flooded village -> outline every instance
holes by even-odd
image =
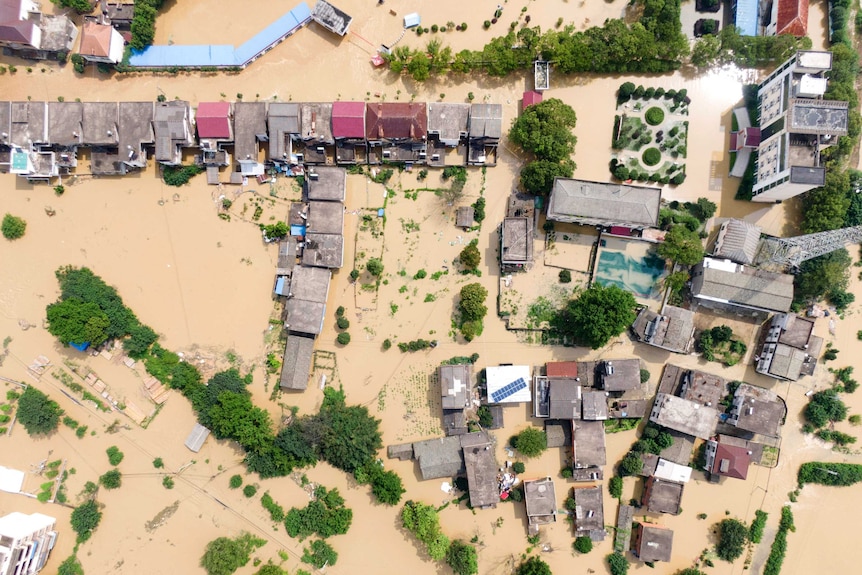
[[[0,241],[0,430],[0,567],[18,561],[21,573],[76,573],[60,566],[70,555],[85,573],[205,573],[200,560],[211,540],[248,533],[261,541],[235,573],[256,574],[271,563],[288,572],[451,573],[430,545],[406,526],[401,512],[409,500],[434,510],[444,537],[475,549],[479,574],[509,575],[534,556],[556,573],[616,573],[607,556],[623,555],[630,573],[675,574],[692,566],[708,574],[764,573],[785,504],[794,512],[782,574],[853,572],[850,513],[862,500],[859,487],[798,486],[797,473],[803,462],[862,463],[855,445],[837,446],[806,429],[804,413],[813,394],[834,388],[840,369],[856,367],[858,304],[794,306],[794,273],[803,262],[844,246],[859,266],[853,231],[806,242],[801,222],[803,194],[829,181],[819,156],[852,130],[854,109],[830,97],[829,2],[804,3],[811,46],[763,69],[721,65],[655,74],[564,74],[544,60],[503,78],[480,73],[433,75],[424,82],[390,70],[381,54],[438,40],[454,52],[479,49],[511,28],[586,30],[613,18],[635,23],[639,9],[622,1],[429,2],[352,0],[332,2],[166,2],[156,15],[153,46],[132,56],[128,72],[99,69],[122,61],[135,3],[101,3],[87,18],[58,5],[1,0],[4,19],[34,23],[29,42],[59,34],[56,45],[5,44],[0,81],[0,211],[27,221],[23,237]],[[264,410],[277,433],[320,411],[331,389],[378,420],[383,443],[375,456],[404,483],[399,504],[384,505],[357,475],[324,460],[269,478],[248,470],[245,447],[202,424],[197,400],[111,337],[99,344],[52,336],[45,307],[66,297],[58,284],[64,267],[87,268],[107,283],[159,342],[207,380],[236,368],[255,407]],[[509,135],[514,121],[556,98],[576,112],[573,174],[554,178],[543,196],[526,193],[520,174],[531,158]],[[559,330],[560,311],[594,286],[631,294],[624,329],[600,345],[584,346]],[[290,536],[283,511],[325,500],[318,487],[336,491],[353,514],[349,532],[320,539]],[[29,435],[15,413],[27,385],[46,394],[63,412],[55,432]],[[716,556],[720,521],[737,518],[746,528],[767,512],[762,542],[748,544],[734,562]],[[689,265],[657,255],[676,221],[691,225],[700,253]],[[717,17],[723,26],[748,24],[725,2],[714,17],[685,0],[680,18],[691,42],[695,20]],[[102,519],[90,538],[77,541],[72,512],[85,501],[97,501]],[[305,561],[313,540],[330,544],[338,559],[318,565]],[[477,327],[464,313],[465,291],[486,293]],[[84,56],[83,73],[53,59],[31,60],[62,50]],[[646,130],[657,160],[623,139]],[[752,201],[735,198],[750,164]],[[853,417],[822,429],[855,436]],[[841,393],[849,415],[862,414],[859,396]],[[758,85],[754,117],[745,100],[745,85]],[[122,471],[122,486],[111,490],[102,479],[113,470]],[[847,293],[858,293],[861,281],[851,266]],[[627,81],[641,92],[623,98]]]

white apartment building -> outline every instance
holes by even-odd
[[[57,538],[55,527],[56,522],[55,518],[38,513],[28,515],[20,512],[13,512],[0,518],[0,574],[7,575],[32,575],[41,571],[44,566]]]

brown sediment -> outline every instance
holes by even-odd
[[[750,364],[727,368],[633,344],[624,337],[600,351],[526,344],[493,315],[499,277],[496,232],[522,161],[504,141],[497,167],[487,169],[484,185],[487,217],[480,231],[466,232],[454,227],[454,207],[427,190],[408,200],[405,191],[441,186],[437,170],[419,183],[414,172],[397,174],[389,185],[396,193],[387,201],[385,230],[379,239],[385,270],[378,292],[364,292],[347,277],[364,244],[354,245],[363,209],[382,206],[383,189],[359,176],[349,176],[345,221],[345,267],[334,274],[327,310],[345,305],[353,339],[348,347],[335,346],[335,317],[329,312],[316,348],[336,353],[336,369],[327,371],[330,384],[343,385],[350,401],[366,405],[381,420],[385,444],[439,434],[439,396],[429,386],[436,364],[453,356],[479,353],[478,368],[499,363],[541,364],[550,360],[641,356],[657,381],[664,361],[704,369],[774,389],[787,399],[789,410],[778,468],[751,467],[748,480],[707,484],[697,471],[685,490],[682,515],[653,518],[675,531],[673,562],[654,571],[665,574],[687,566],[713,542],[709,527],[729,514],[749,522],[762,506],[773,524],[795,483],[797,464],[810,459],[858,461],[858,456],[832,453],[824,443],[799,433],[797,421],[808,388],[827,386],[830,378],[824,367],[800,383],[779,383],[755,374]],[[277,248],[263,244],[256,225],[286,216],[289,185],[272,204],[265,189],[235,197],[230,223],[217,218],[219,194],[199,176],[180,189],[164,186],[152,166],[143,173],[115,179],[77,178],[60,198],[47,186],[33,186],[4,174],[2,208],[29,221],[25,238],[0,244],[0,334],[12,337],[1,375],[31,382],[25,371],[32,358],[44,353],[57,365],[70,358],[93,369],[119,398],[153,411],[142,391],[141,379],[123,365],[61,348],[42,326],[45,306],[58,296],[54,271],[61,265],[87,265],[114,287],[142,321],[160,332],[164,347],[199,357],[210,372],[229,365],[228,351],[237,355],[245,371],[254,367],[253,397],[278,419],[284,409],[269,399],[276,378],[266,380],[262,366],[274,305],[272,287]],[[64,458],[78,471],[67,480],[71,502],[86,482],[109,470],[105,449],[115,444],[125,451],[123,488],[98,494],[106,512],[101,527],[79,553],[86,572],[195,573],[205,544],[213,538],[246,530],[269,541],[255,556],[278,561],[278,549],[289,552],[288,569],[296,570],[303,545],[272,524],[259,502],[228,488],[229,476],[245,471],[237,446],[210,438],[199,454],[190,453],[182,444],[195,419],[188,402],[175,393],[144,431],[118,414],[106,414],[71,403],[57,380],[45,375],[37,385],[59,401],[68,414],[97,433],[79,440],[64,426],[51,438],[30,439],[18,425],[11,437],[2,437],[2,465],[24,470],[47,456]],[[53,64],[0,77],[4,99],[152,100],[160,93],[197,102],[224,98],[302,100],[425,100],[466,101],[467,94],[504,105],[504,129],[518,112],[521,93],[532,85],[521,78],[438,79],[421,85],[372,67],[368,59],[378,46],[399,37],[403,15],[416,7],[406,0],[390,0],[384,4],[346,0],[337,4],[355,17],[351,35],[341,41],[311,24],[239,74],[119,75],[106,78],[90,67],[83,78]],[[741,99],[741,83],[755,81],[756,73],[725,70],[698,75],[688,71],[665,76],[631,78],[636,84],[688,90],[691,105],[686,184],[665,190],[666,199],[685,201],[705,196],[720,204],[719,216],[744,217],[774,234],[785,234],[794,215],[792,201],[776,206],[733,201],[737,182],[727,177],[730,112]],[[435,574],[439,569],[400,527],[399,509],[374,504],[367,488],[355,485],[344,473],[323,464],[305,472],[311,481],[340,489],[355,514],[350,533],[331,539],[340,556],[332,572]],[[798,531],[790,535],[784,573],[851,570],[849,509],[862,503],[860,490],[807,486],[794,508]],[[607,181],[616,87],[630,78],[564,77],[552,73],[549,97],[559,97],[577,110],[576,177]],[[175,3],[157,20],[157,41],[241,43],[285,10],[262,0],[241,3]],[[502,502],[495,510],[473,512],[452,503],[439,514],[449,537],[478,540],[480,573],[509,573],[528,546],[523,505]],[[479,49],[490,37],[504,34],[525,3],[507,5],[499,22],[487,32],[481,28],[496,6],[489,1],[466,13],[463,0],[443,0],[421,8],[423,25],[468,22],[468,31],[405,36],[401,43],[417,47],[436,37],[457,49]],[[540,550],[555,572],[605,572],[603,558],[611,549],[612,536],[586,557],[572,554],[572,530],[563,519],[542,530]],[[449,334],[456,295],[462,284],[475,281],[487,286],[491,310],[482,335],[469,345]],[[580,27],[622,14],[625,1],[609,2],[545,2],[528,4],[531,24],[551,28],[560,14]],[[49,570],[72,551],[67,509],[0,493],[0,511],[41,511],[59,518],[61,533]],[[450,500],[437,481],[420,482],[413,462],[385,462],[403,477],[408,497],[441,506]],[[309,495],[290,478],[264,480],[245,476],[285,507],[304,505]],[[527,462],[526,477],[554,476],[559,503],[571,485],[558,476],[566,455],[551,449],[541,457]],[[836,319],[834,343],[842,351],[835,365],[853,365],[857,346],[852,309],[845,320]],[[509,436],[533,421],[526,405],[505,408],[506,429],[497,432],[498,462],[511,458],[502,450]],[[459,274],[453,260],[473,237],[482,251],[481,277]],[[278,401],[306,413],[316,411],[323,397],[318,387],[320,370],[304,395],[283,395]],[[419,338],[440,340],[437,348],[412,354],[380,349],[385,338],[403,342]],[[635,439],[632,431],[608,436],[608,462],[618,461]],[[461,205],[474,201],[482,188],[480,171],[471,168]],[[181,505],[151,533],[143,526],[176,501]],[[605,524],[615,523],[616,506],[605,494]],[[739,573],[742,566],[716,562],[715,574]],[[255,199],[266,206],[260,222],[250,221]],[[635,481],[625,480],[624,501],[635,496]],[[175,478],[173,491],[161,486],[163,472]],[[828,336],[828,318],[817,321],[817,334]],[[862,412],[862,400],[850,395],[851,412]],[[123,424],[115,435],[103,431],[117,418]],[[817,4],[808,22],[820,28]],[[164,470],[152,467],[154,457],[163,457]],[[418,223],[419,231],[406,231],[403,222]],[[411,279],[418,269],[426,269],[426,279]],[[19,319],[35,327],[22,331]]]

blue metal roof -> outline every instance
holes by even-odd
[[[226,67],[245,66],[283,38],[291,34],[311,20],[311,10],[305,2],[301,2],[294,9],[287,13],[240,46],[236,48],[230,45],[157,45],[151,46],[140,52],[133,52],[128,63],[133,67],[157,68],[180,67]]]
[[[735,19],[734,23],[740,30],[742,36],[758,36],[758,18],[759,0],[737,0]]]

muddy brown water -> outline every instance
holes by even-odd
[[[0,335],[12,337],[0,375],[36,384],[59,402],[68,414],[97,433],[79,439],[65,426],[49,438],[29,439],[20,427],[0,441],[1,464],[27,471],[40,460],[62,458],[77,472],[66,481],[72,502],[84,483],[109,470],[105,449],[113,444],[125,451],[123,488],[98,495],[106,513],[98,532],[78,552],[86,573],[196,573],[205,543],[218,536],[249,531],[269,541],[254,557],[279,561],[278,550],[289,552],[288,569],[297,569],[303,545],[272,524],[258,500],[265,489],[283,506],[304,505],[308,496],[293,478],[262,480],[245,475],[236,446],[211,440],[195,455],[181,444],[195,420],[187,401],[174,394],[145,431],[117,414],[108,415],[72,403],[50,375],[33,383],[25,368],[40,353],[59,365],[66,358],[91,365],[122,400],[140,394],[140,381],[124,367],[61,348],[42,326],[45,306],[58,296],[54,271],[63,264],[87,265],[116,288],[139,317],[158,331],[167,348],[204,355],[222,369],[234,353],[245,370],[254,368],[253,396],[277,418],[284,410],[269,398],[275,379],[266,382],[262,367],[274,304],[271,295],[276,248],[264,245],[242,206],[253,199],[245,193],[233,207],[231,223],[217,218],[218,195],[201,177],[179,190],[162,185],[152,169],[120,179],[79,178],[58,198],[48,186],[32,186],[5,175],[0,209],[26,218],[28,235],[14,243],[0,242]],[[487,220],[479,232],[465,233],[453,227],[454,209],[428,191],[408,200],[403,191],[429,186],[407,172],[395,177],[382,244],[385,274],[373,305],[348,280],[360,210],[382,204],[382,193],[357,176],[350,176],[347,201],[345,268],[335,273],[327,309],[345,305],[354,341],[347,347],[336,347],[334,318],[329,316],[316,348],[336,353],[336,383],[380,419],[386,444],[439,434],[439,418],[428,379],[440,360],[479,352],[479,367],[505,362],[539,365],[549,360],[641,356],[657,381],[663,362],[695,366],[776,389],[789,402],[791,417],[783,430],[782,457],[777,469],[752,467],[748,480],[708,485],[697,471],[685,490],[682,515],[650,518],[675,531],[673,561],[652,571],[635,563],[631,572],[671,573],[688,565],[713,542],[709,527],[729,514],[749,522],[760,506],[769,512],[772,529],[795,481],[798,463],[812,459],[859,461],[859,455],[832,453],[825,444],[800,433],[795,422],[808,389],[827,386],[830,375],[820,367],[816,376],[790,385],[760,377],[746,364],[728,368],[617,341],[600,351],[524,344],[491,315],[482,334],[470,346],[449,336],[455,294],[467,281],[479,281],[496,295],[496,229],[522,161],[504,141],[498,166],[486,171]],[[625,2],[506,2],[502,19],[488,32],[480,25],[493,14],[497,2],[436,2],[345,0],[338,5],[355,17],[349,37],[339,40],[312,24],[237,75],[206,74],[101,76],[93,69],[74,79],[71,66],[39,65],[0,77],[4,98],[149,100],[161,93],[195,102],[225,98],[301,100],[365,99],[466,101],[467,96],[504,104],[504,125],[512,121],[530,78],[438,79],[422,85],[373,68],[368,61],[377,46],[398,38],[404,13],[420,10],[424,25],[468,22],[468,31],[404,37],[404,44],[418,47],[434,36],[459,49],[480,47],[528,7],[532,23],[549,29],[560,15],[580,28],[623,14]],[[756,74],[729,69],[701,74],[686,70],[672,76],[631,78],[646,86],[686,89],[692,99],[686,184],[665,191],[665,198],[685,201],[705,195],[720,205],[719,215],[745,218],[778,235],[791,228],[795,202],[772,206],[733,201],[736,182],[727,178],[730,111],[741,99],[741,83],[755,80]],[[373,504],[367,488],[355,486],[344,474],[323,464],[305,472],[309,480],[340,489],[355,512],[351,532],[330,540],[341,556],[332,573],[443,573],[399,526],[398,509]],[[794,509],[798,531],[790,535],[783,574],[852,571],[850,508],[862,504],[862,489],[806,487]],[[173,4],[157,22],[157,41],[241,43],[289,7],[253,0],[240,4],[224,1]],[[629,78],[563,77],[552,74],[550,96],[569,102],[578,113],[577,177],[606,181],[616,86]],[[452,503],[439,515],[449,537],[478,541],[480,573],[508,574],[528,547],[523,506],[503,503],[495,509],[474,512]],[[587,556],[575,556],[570,525],[561,516],[555,525],[543,528],[538,551],[556,573],[603,573],[612,537]],[[70,509],[0,493],[0,511],[41,511],[57,516],[61,535],[48,567],[49,573],[71,550],[74,538],[67,521]],[[834,366],[856,365],[856,305],[829,336],[827,319],[818,320],[817,331],[842,350]],[[414,463],[386,462],[404,478],[408,497],[443,506],[449,499],[438,481],[419,482]],[[560,509],[571,485],[558,476],[565,455],[552,450],[527,464],[527,477],[554,476]],[[478,238],[483,257],[481,278],[456,274],[451,261],[471,238]],[[533,421],[525,405],[506,408],[506,429],[497,432],[499,462],[509,458],[502,448],[509,436]],[[383,339],[409,340],[421,337],[441,341],[435,350],[413,354],[380,350]],[[304,394],[278,400],[308,413],[316,410],[322,398],[316,378]],[[634,439],[634,431],[608,436],[608,462],[618,461]],[[250,500],[227,485],[234,472],[261,486],[258,496]],[[463,202],[473,202],[482,188],[479,170],[471,170]],[[151,461],[161,456],[177,484],[167,491]],[[743,573],[743,560],[731,565],[717,561],[713,574]],[[287,213],[282,203],[265,206],[264,223]],[[816,3],[809,23],[822,37],[822,8]],[[419,268],[431,273],[450,268],[440,279],[410,279]],[[614,502],[605,495],[605,524],[614,524]],[[862,400],[850,395],[851,412],[862,412]],[[769,548],[764,543],[753,555],[755,567]],[[41,479],[28,474],[27,488],[37,489]],[[627,479],[625,498],[635,494],[635,481]],[[117,418],[122,424],[117,434],[105,430]],[[417,223],[420,230],[406,233],[403,223]],[[856,431],[844,422],[837,427],[851,434]],[[237,573],[255,572],[251,563]]]

